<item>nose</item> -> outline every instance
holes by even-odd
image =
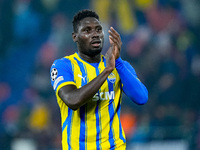
[[[94,30],[92,34],[92,38],[99,38],[100,37],[100,33],[95,30]]]

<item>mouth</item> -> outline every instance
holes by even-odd
[[[92,42],[91,40],[91,45],[94,47],[100,47],[101,44],[101,40],[93,40]]]

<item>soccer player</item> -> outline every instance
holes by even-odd
[[[128,62],[121,60],[120,53],[122,42],[119,34],[112,26],[109,30],[109,38],[110,46],[105,56],[104,57],[101,53],[104,41],[104,34],[102,26],[98,16],[96,13],[90,10],[82,10],[75,15],[73,19],[73,30],[72,37],[74,42],[76,42],[78,52],[54,61],[51,68],[51,83],[55,91],[57,98],[57,102],[60,108],[62,129],[62,144],[63,150],[83,150],[108,150],[112,149],[121,150],[126,149],[126,141],[124,132],[120,120],[120,114],[122,91],[134,102],[137,104],[143,104],[147,102],[148,98],[148,92],[145,86],[139,80],[133,67]]]

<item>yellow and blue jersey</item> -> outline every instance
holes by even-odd
[[[73,55],[67,56],[61,59],[56,60],[53,64],[51,68],[51,83],[56,93],[57,98],[57,102],[60,108],[61,115],[62,131],[62,144],[63,150],[69,150],[67,149],[78,150],[90,150],[125,149],[125,135],[120,122],[120,112],[121,106],[122,88],[121,81],[118,73],[116,69],[113,70],[99,90],[94,96],[92,100],[75,111],[69,108],[61,99],[58,95],[58,92],[61,87],[72,84],[79,88],[85,85],[91,81],[96,77],[105,69],[106,61],[103,55],[101,57],[101,61],[98,63],[89,63],[80,58],[78,54],[74,53]]]

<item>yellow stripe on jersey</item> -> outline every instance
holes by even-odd
[[[76,86],[76,84],[74,82],[70,81],[69,82],[65,82],[59,85],[56,90],[56,96],[58,96],[58,92],[60,88],[66,85],[72,85],[72,84]]]
[[[60,107],[62,122],[62,141],[63,149],[82,149],[86,150],[95,149],[99,150],[104,149],[109,149],[115,147],[119,147],[125,144],[125,137],[120,121],[120,112],[121,96],[120,79],[116,69],[115,68],[113,72],[112,72],[96,94],[91,101],[75,111],[71,110],[59,97],[57,93],[56,95],[58,100],[57,101]],[[74,84],[78,88],[82,87],[91,81],[103,71],[105,67],[105,58],[102,57],[98,67],[95,67],[80,58],[76,52],[75,54],[65,57],[67,59],[71,61],[72,69],[74,76],[74,82],[66,82],[60,85],[57,89],[56,93],[62,87],[69,84]]]

